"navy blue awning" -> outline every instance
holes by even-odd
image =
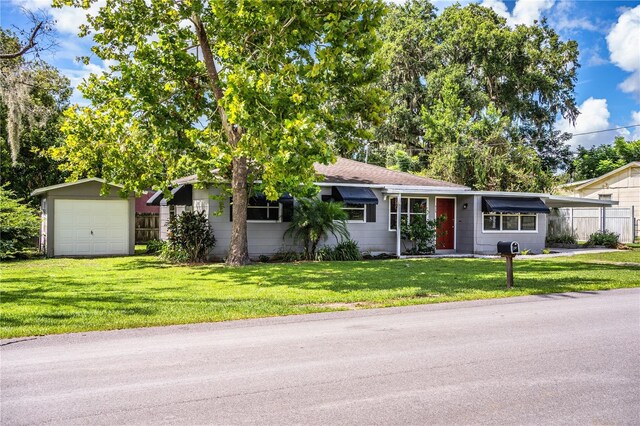
[[[367,187],[356,187],[334,186],[332,189],[332,198],[337,201],[341,201],[345,203],[354,204],[378,204],[378,199],[371,189]]]
[[[509,197],[482,197],[482,212],[509,213],[542,213],[549,214],[550,210],[543,201],[539,198]]]
[[[182,205],[187,206],[192,206],[192,185],[188,184],[184,185],[180,185],[176,187],[171,189],[172,197],[168,202],[165,198],[162,191],[158,191],[151,197],[147,200],[146,204],[150,206]]]

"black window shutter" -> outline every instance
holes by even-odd
[[[374,204],[367,204],[366,207],[366,222],[376,222],[376,207],[378,207]]]
[[[293,218],[294,206],[294,205],[293,201],[284,201],[286,202],[282,202],[282,221],[285,222],[291,222]]]

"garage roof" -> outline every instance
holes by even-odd
[[[106,183],[111,186],[119,188],[123,188],[124,186],[112,183],[108,183],[102,178],[93,177],[89,178],[82,179],[72,182],[68,182],[60,184],[39,188],[33,191],[30,196],[40,195],[50,191],[66,187],[73,186],[89,182],[98,182],[102,184]]]

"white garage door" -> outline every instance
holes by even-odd
[[[61,256],[125,255],[129,253],[129,204],[127,200],[73,200],[59,199],[54,201],[54,256]]]

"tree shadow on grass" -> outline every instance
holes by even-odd
[[[419,291],[429,291],[441,294],[457,294],[463,292],[504,290],[505,284],[505,267],[502,261],[473,260],[466,262],[444,259],[429,259],[417,261],[376,261],[320,263],[305,263],[275,267],[271,265],[264,266],[260,265],[219,271],[201,270],[200,277],[208,277],[214,274],[223,274],[225,280],[234,285],[258,285],[262,288],[273,287],[289,287],[301,290],[315,290],[322,289],[338,293],[357,291],[368,291],[391,290],[409,287],[415,288]],[[640,268],[635,269],[611,264],[594,264],[576,261],[551,264],[547,262],[534,262],[517,264],[514,269],[517,288],[533,291],[572,291],[585,284],[596,285],[614,285],[621,280],[619,272],[631,273],[640,272]]]

